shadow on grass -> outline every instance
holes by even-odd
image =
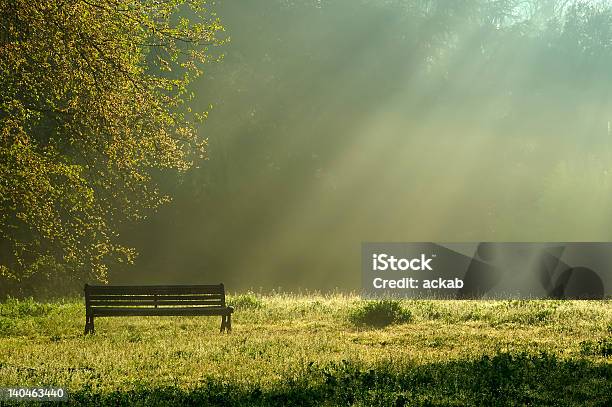
[[[204,405],[235,406],[275,406],[294,405],[305,406],[338,405],[394,406],[429,405],[582,405],[602,406],[612,405],[612,364],[596,364],[585,359],[563,360],[548,354],[534,355],[501,353],[493,357],[485,356],[476,360],[462,360],[416,366],[384,364],[368,370],[348,361],[321,366],[310,365],[300,374],[264,388],[216,381],[210,378],[194,390],[184,390],[177,387],[145,388],[128,391],[118,391],[103,395],[84,390],[70,395],[69,405],[113,406],[154,406],[163,405],[200,406]]]

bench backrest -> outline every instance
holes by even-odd
[[[215,285],[163,285],[129,286],[89,285],[85,284],[85,293],[86,306],[88,310],[94,307],[100,307],[127,308],[131,307],[146,308],[161,308],[166,309],[178,306],[211,307],[225,307],[225,290],[223,284]]]

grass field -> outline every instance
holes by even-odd
[[[0,304],[0,386],[65,386],[70,392],[69,405],[108,405],[393,405],[612,405],[612,301],[412,301],[369,303],[351,295],[265,295],[245,294],[229,297],[235,308],[232,334],[218,334],[220,317],[97,318],[95,335],[83,336],[84,306],[79,299],[44,303],[10,300]]]

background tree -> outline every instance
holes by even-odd
[[[189,83],[202,73],[203,64],[212,57],[212,48],[224,43],[219,34],[224,28],[202,0],[136,1],[102,0],[16,0],[0,2],[0,286],[3,293],[25,293],[34,286],[59,277],[53,273],[65,273],[60,284],[92,279],[104,281],[110,264],[133,261],[135,251],[121,243],[117,230],[126,221],[140,220],[169,198],[156,188],[155,175],[158,170],[184,171],[205,154],[206,140],[198,136],[196,125],[207,113],[191,111]]]

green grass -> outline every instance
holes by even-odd
[[[65,386],[70,392],[70,405],[354,405],[584,405],[601,406],[612,405],[612,301],[399,301],[371,303],[354,296],[291,295],[281,294],[264,296],[248,293],[228,298],[235,307],[232,334],[218,334],[220,317],[97,318],[95,335],[83,337],[84,307],[81,300],[64,300],[47,304],[10,300],[0,305],[0,386]],[[380,315],[391,318],[380,324]]]

